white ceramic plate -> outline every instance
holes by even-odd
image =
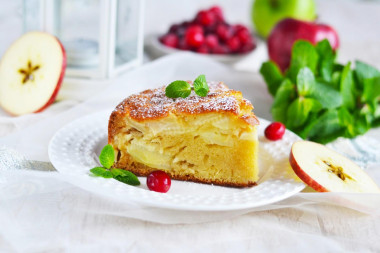
[[[147,37],[146,42],[147,50],[151,56],[155,58],[163,56],[169,54],[181,52],[188,52],[196,54],[198,54],[198,53],[190,51],[186,51],[168,47],[162,44],[159,40],[159,36],[156,34]],[[256,38],[257,47],[251,52],[245,54],[225,55],[206,54],[202,54],[202,55],[210,58],[219,62],[225,63],[228,64],[233,64],[240,61],[249,56],[250,56],[258,51],[260,51],[259,48],[264,46],[264,44],[261,40]]]
[[[69,181],[86,190],[118,199],[125,202],[134,201],[146,205],[164,208],[187,210],[220,211],[244,209],[256,207],[276,202],[289,197],[301,191],[306,186],[298,180],[290,167],[288,160],[291,144],[300,138],[291,132],[287,131],[282,140],[274,142],[266,140],[262,133],[269,122],[261,118],[258,134],[260,143],[259,156],[260,179],[257,186],[243,189],[218,186],[172,180],[171,189],[166,193],[159,193],[148,190],[145,177],[140,177],[141,185],[137,187],[124,184],[113,179],[107,179],[91,176],[89,170],[94,167],[99,165],[98,156],[103,146],[107,144],[107,128],[110,112],[99,112],[77,120],[65,126],[56,133],[49,145],[49,158],[56,169],[67,177]]]

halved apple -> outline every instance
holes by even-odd
[[[356,164],[347,158],[321,144],[308,141],[297,141],[292,146],[289,159],[292,168],[299,178],[315,190],[321,192],[331,192],[372,193],[380,193],[380,189],[372,179]]]
[[[14,115],[20,115],[35,112],[40,112],[53,103],[57,95],[61,85],[66,67],[66,56],[64,48],[57,38],[47,33],[41,32],[29,32],[21,37],[11,45],[2,58],[0,64],[0,104],[4,110]]]

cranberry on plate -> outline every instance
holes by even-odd
[[[171,180],[169,176],[163,171],[158,170],[149,174],[147,178],[147,187],[152,191],[160,192],[162,193],[166,193],[170,188],[171,184]]]
[[[285,125],[280,122],[274,122],[267,126],[264,132],[265,135],[267,139],[274,141],[282,139],[283,136],[285,132]]]

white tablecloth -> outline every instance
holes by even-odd
[[[1,111],[0,118],[0,154],[10,153],[8,166],[0,166],[0,251],[14,252],[120,252],[173,251],[190,252],[198,251],[225,252],[263,251],[298,252],[375,252],[380,250],[380,203],[379,196],[369,195],[351,195],[311,193],[301,193],[261,211],[214,212],[206,213],[173,211],[149,207],[134,203],[125,204],[90,193],[74,186],[58,173],[29,170],[41,168],[24,164],[23,158],[9,149],[13,149],[32,160],[48,161],[47,148],[48,141],[58,128],[71,121],[86,114],[114,106],[124,97],[139,90],[165,84],[175,79],[191,79],[201,72],[206,74],[208,79],[223,80],[233,88],[241,90],[255,104],[255,113],[270,120],[269,107],[272,101],[259,74],[246,72],[237,72],[202,58],[185,55],[161,59],[111,81],[73,84],[66,82],[60,100],[43,113],[12,118]],[[349,2],[342,6],[342,1],[318,1],[320,20],[327,20],[338,29],[342,39],[341,60],[358,58],[380,67],[378,44],[380,35],[377,31],[379,4]],[[157,10],[164,11],[171,1],[147,1],[147,32],[151,32],[153,28],[160,32],[170,22],[191,16],[187,13],[201,6],[207,6],[212,1],[203,1],[197,4],[178,5],[177,12],[173,12],[173,19],[166,15],[159,25],[153,25]],[[368,164],[367,171],[380,183],[380,166],[376,152],[374,160]],[[367,140],[380,141],[380,130],[376,129],[357,140],[360,144]],[[234,13],[250,5],[247,1],[233,7],[234,0],[221,3]],[[233,20],[247,23],[247,16],[229,14]],[[344,147],[345,152],[350,152],[349,145],[342,139],[334,148]],[[184,58],[188,67],[167,65]],[[92,85],[92,94],[86,94],[88,85]],[[249,62],[245,62],[245,69],[250,70]],[[350,204],[341,198],[351,198]],[[166,70],[161,69],[167,64]]]

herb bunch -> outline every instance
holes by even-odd
[[[284,123],[286,127],[296,133],[303,138],[322,143],[328,143],[341,136],[351,138],[366,133],[370,128],[380,126],[380,71],[373,67],[360,61],[355,61],[355,69],[351,68],[351,61],[344,65],[336,63],[336,55],[327,40],[320,41],[315,47],[308,41],[299,40],[293,45],[290,65],[288,70],[283,74],[274,62],[268,61],[261,66],[260,72],[264,78],[269,91],[275,97],[271,108],[271,112],[274,120]]]

